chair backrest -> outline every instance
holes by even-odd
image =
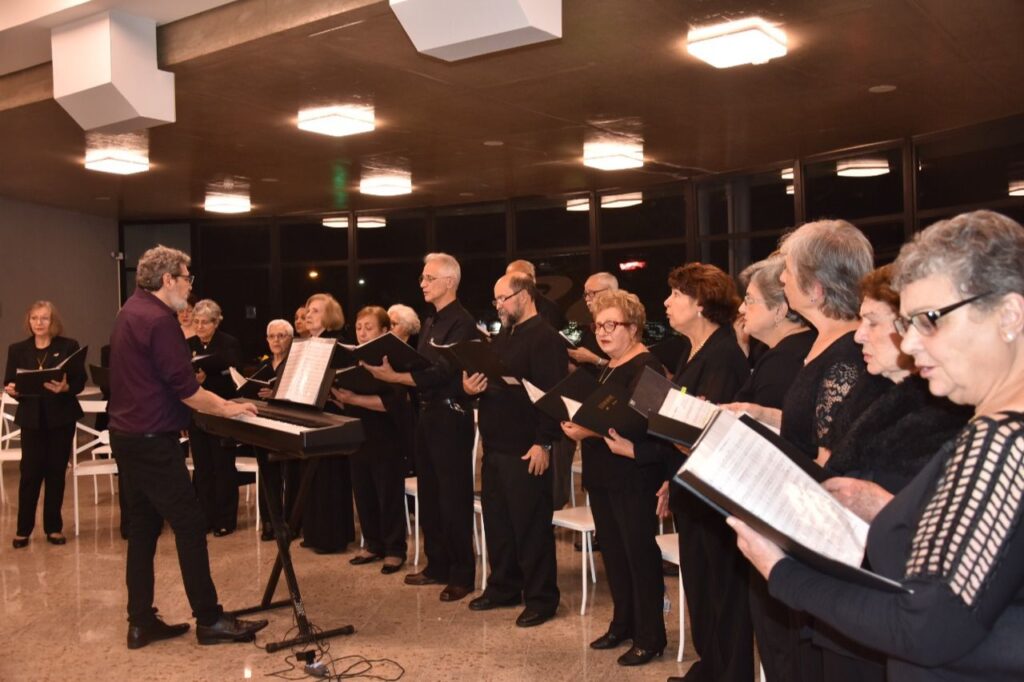
[[[12,441],[16,440],[20,440],[20,430],[14,422],[14,415],[8,412],[8,406],[15,404],[17,402],[10,398],[6,392],[0,391],[0,449],[8,449],[13,447]]]

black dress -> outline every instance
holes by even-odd
[[[661,554],[657,544],[656,494],[664,479],[662,462],[626,458],[612,453],[603,439],[591,437],[582,441],[582,480],[589,494],[597,534],[601,542],[601,553],[615,608],[608,632],[621,638],[632,638],[634,647],[657,651],[665,648],[666,640],[663,612],[664,582],[661,565]],[[663,366],[651,353],[643,352],[617,368],[604,368],[599,378],[602,383],[616,384],[631,390],[646,366],[662,373]],[[634,439],[635,450],[650,440],[646,436]]]
[[[68,391],[58,394],[47,391],[39,396],[19,396],[14,419],[21,429],[22,459],[20,463],[19,497],[17,523],[17,535],[23,537],[31,535],[34,526],[39,493],[45,482],[43,524],[45,534],[61,533],[63,526],[61,511],[65,486],[65,476],[71,451],[77,421],[84,414],[75,396],[83,390],[86,379],[85,372],[72,363],[75,367],[67,373]],[[34,336],[9,346],[4,377],[4,386],[15,381],[17,369],[42,369],[54,367],[80,348],[78,342],[70,338],[56,336],[51,339],[47,349],[36,349]]]
[[[903,682],[942,680],[956,682],[1024,679],[1024,558],[1024,533],[1020,522],[1024,512],[1024,462],[1024,415],[1016,412],[974,419],[930,460],[926,466],[873,520],[868,536],[867,555],[873,570],[913,589],[913,594],[898,594],[864,588],[821,573],[789,557],[777,563],[769,576],[771,594],[795,609],[801,609],[885,657],[888,679]]]

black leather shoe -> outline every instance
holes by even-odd
[[[459,585],[448,585],[442,591],[439,597],[442,602],[449,602],[458,601],[469,595],[473,590],[473,588]]]
[[[51,534],[47,534],[46,538],[48,543],[59,546],[61,545],[65,545],[67,541],[66,537],[59,533],[55,533]]]
[[[234,532],[234,529],[222,528],[217,529],[213,530],[214,537],[223,537],[229,535]]]
[[[220,618],[213,625],[197,625],[196,632],[198,643],[202,645],[209,645],[230,642],[249,642],[255,640],[255,633],[268,626],[268,620],[256,620],[252,621],[239,619],[226,614],[221,614]]]
[[[443,584],[443,581],[431,577],[425,574],[422,570],[421,572],[407,574],[404,580],[405,584],[416,586]]]
[[[405,559],[402,559],[396,563],[388,563],[387,559],[392,557],[387,557],[384,564],[381,568],[381,573],[387,575],[393,574],[401,570],[405,564]]]
[[[29,543],[29,537],[20,538],[16,537],[12,541],[12,545],[14,549],[19,549],[27,547]]]
[[[470,601],[468,605],[469,609],[475,611],[485,611],[497,608],[518,606],[522,601],[516,598],[504,601],[500,601],[492,598],[485,594]]]
[[[138,649],[156,641],[174,638],[182,635],[189,631],[190,625],[186,623],[171,625],[167,624],[158,617],[151,623],[143,626],[133,625],[129,627],[127,637],[127,649]]]
[[[516,624],[519,627],[525,628],[537,626],[546,622],[552,618],[554,614],[543,614],[528,608],[517,617]]]
[[[620,636],[609,631],[589,644],[590,648],[598,650],[612,649],[617,647],[630,640],[632,637]]]
[[[350,565],[363,565],[375,562],[384,558],[380,555],[374,554],[367,554],[365,555],[358,555],[349,560]]]
[[[633,647],[617,659],[618,664],[624,666],[638,666],[650,662],[653,658],[662,656],[663,649],[655,650],[644,649],[636,646]]]
[[[271,541],[275,539],[273,528],[270,524],[263,524],[260,537],[261,541]]]

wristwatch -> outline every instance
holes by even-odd
[[[550,453],[552,449],[552,444],[538,444],[539,446],[550,454]]]

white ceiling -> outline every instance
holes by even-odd
[[[77,19],[110,9],[119,9],[135,15],[153,18],[159,26],[235,1],[231,0],[3,0],[0,4],[0,76],[51,61],[50,34],[52,28]]]

